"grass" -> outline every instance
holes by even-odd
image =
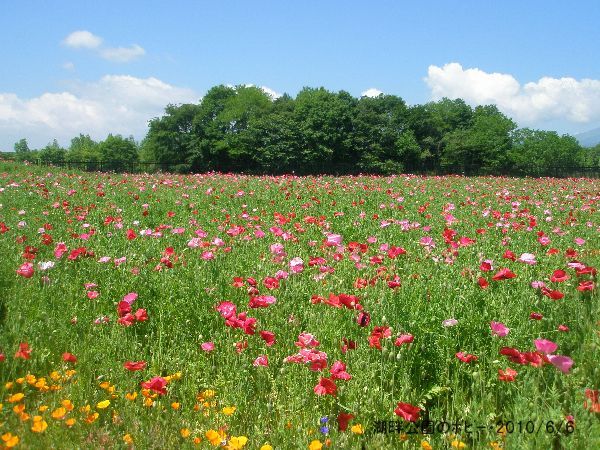
[[[0,220],[8,229],[0,235],[0,328],[1,434],[22,447],[89,448],[214,448],[223,442],[228,448],[258,449],[267,444],[278,449],[311,448],[460,448],[591,448],[600,445],[600,417],[585,393],[600,388],[598,279],[592,274],[578,275],[568,262],[578,261],[588,268],[599,267],[598,180],[581,180],[395,176],[391,177],[256,177],[214,174],[192,176],[91,174],[0,163]],[[569,356],[575,363],[565,374],[547,360],[541,367],[515,363],[499,353],[503,346],[534,353],[534,340],[543,338],[559,344],[555,354]],[[295,344],[301,332],[311,333],[321,344],[315,349],[327,353],[327,368],[312,372],[307,365],[283,361],[300,350]],[[410,423],[393,413],[400,401],[420,408],[417,430],[425,420],[462,424],[461,429],[446,430],[443,425],[432,434],[408,433]],[[227,300],[256,320],[254,336],[230,326],[214,307]],[[371,320],[364,328],[357,323],[359,310],[312,302],[311,297],[343,294],[355,295]],[[316,395],[313,390],[335,361],[343,361],[351,380],[335,380],[337,395]],[[131,310],[145,309],[149,318],[126,327],[118,322],[117,304],[130,292],[138,293]],[[260,294],[277,297],[273,306],[249,309],[252,277]],[[168,381],[165,395],[142,389],[141,383],[158,376]],[[551,300],[530,284],[537,280],[564,294],[561,300]],[[370,345],[369,337],[376,326],[389,327],[390,336],[380,339],[381,350]],[[535,254],[535,266],[503,257],[506,251]],[[397,421],[406,433],[377,433],[381,421]],[[263,281],[281,271],[289,272],[276,289],[268,290]],[[511,331],[502,339],[491,334],[491,321],[504,323]],[[511,368],[519,373],[513,382],[500,381],[498,371]],[[503,267],[511,270],[517,278],[495,281],[491,278]],[[14,358],[21,342],[31,346],[31,359]],[[34,275],[27,279],[16,272],[31,257]],[[126,361],[146,361],[145,369],[131,372],[122,367]],[[345,431],[337,429],[340,412],[354,415]],[[275,333],[276,343],[270,347],[258,334],[263,329]],[[397,347],[393,344],[399,334],[412,334],[414,342]],[[58,419],[52,415],[68,399],[74,408]],[[570,278],[562,283],[549,281],[555,270],[564,270]],[[384,245],[402,247],[407,252],[390,259]],[[295,274],[289,266],[292,258],[302,258],[304,271]],[[356,341],[357,349],[341,352],[342,339]],[[478,356],[468,364],[455,356],[458,351]],[[252,366],[259,354],[268,356],[268,367]],[[595,284],[591,292],[576,289],[586,279]],[[54,252],[60,241],[68,251],[58,259]],[[199,348],[203,342],[213,342],[216,348],[208,353]],[[64,351],[76,355],[76,363],[62,360]],[[283,244],[283,254],[273,254],[271,244]],[[493,260],[490,272],[480,268],[483,260]],[[347,245],[353,241],[363,244],[364,253]],[[77,258],[69,260],[72,250],[86,247]],[[436,247],[424,246],[423,237],[432,237]],[[52,268],[42,271],[39,262],[55,262]],[[456,326],[443,327],[443,320],[457,319]],[[321,418],[327,418],[328,433],[321,432]],[[197,236],[200,247],[192,248],[187,244]],[[490,284],[484,289],[477,283],[480,276]],[[234,277],[242,277],[242,287],[234,287]],[[542,314],[542,320],[531,320],[532,311]],[[552,242],[540,244],[540,231]],[[98,291],[97,298],[89,299],[86,291]],[[395,275],[401,286],[390,288]],[[97,405],[110,399],[106,409]]]

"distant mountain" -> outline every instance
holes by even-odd
[[[600,143],[600,127],[576,135],[574,136],[579,142],[583,147],[592,147]]]

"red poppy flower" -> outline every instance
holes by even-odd
[[[553,282],[563,282],[569,279],[571,277],[563,270],[558,269],[554,271],[550,279]]]
[[[542,367],[544,363],[549,363],[547,356],[538,352],[523,352],[522,355],[526,363],[528,363],[534,367]]]
[[[361,278],[357,278],[354,283],[354,287],[357,289],[363,289],[367,287],[368,285],[368,281],[365,279]]]
[[[358,314],[357,318],[357,322],[361,327],[365,327],[369,325],[370,321],[370,315],[367,311],[362,311]]]
[[[128,229],[126,233],[126,236],[128,240],[132,240],[136,238],[137,236],[137,235],[133,229]]]
[[[349,350],[353,350],[357,348],[357,344],[355,341],[347,339],[348,338],[344,338],[342,339],[341,350],[344,355]]]
[[[160,377],[155,377],[150,380],[145,382],[142,382],[141,385],[143,388],[151,390],[159,394],[164,395],[167,393],[166,388],[167,382],[164,378]]]
[[[543,315],[539,313],[535,312],[531,312],[529,317],[533,320],[541,320],[543,317]]]
[[[492,265],[488,260],[484,261],[480,264],[480,270],[483,272],[487,272],[492,270]]]
[[[517,275],[507,268],[502,268],[491,278],[496,281],[503,280],[511,279],[516,277]]]
[[[353,414],[341,412],[342,413],[339,413],[337,418],[338,426],[338,430],[343,432],[347,430],[348,425],[349,421],[356,417]]]
[[[400,247],[391,246],[388,251],[387,254],[390,259],[393,259],[400,255],[406,254],[406,250],[404,248]]]
[[[118,323],[122,325],[127,327],[133,325],[135,322],[135,316],[130,313],[128,313],[118,319]]]
[[[516,261],[517,258],[515,254],[511,251],[507,249],[504,253],[503,256],[504,259],[509,259],[513,261]]]
[[[67,362],[76,363],[77,361],[77,357],[74,355],[68,352],[66,352],[62,354],[63,361]]]
[[[136,320],[136,321],[141,322],[148,320],[148,317],[146,309],[140,308],[135,312],[134,316]]]
[[[419,407],[412,405],[408,403],[399,402],[394,412],[397,415],[401,417],[405,420],[411,422],[416,422],[419,418],[419,414],[421,410]]]
[[[302,348],[315,347],[319,346],[320,344],[318,340],[311,334],[309,333],[303,332],[299,335],[297,343],[295,341],[295,345]]]
[[[31,278],[34,274],[34,270],[33,265],[31,262],[27,262],[22,264],[16,272],[19,275],[25,278]]]
[[[261,338],[265,341],[266,345],[270,347],[276,343],[275,337],[275,333],[265,330],[263,330],[259,332]]]
[[[485,278],[481,277],[479,277],[478,280],[478,285],[483,289],[489,287],[489,283]]]
[[[268,296],[262,295],[260,296],[251,297],[248,306],[251,308],[265,308],[275,303],[277,299],[273,296]]]
[[[594,288],[595,287],[593,281],[589,280],[587,281],[580,282],[578,286],[577,285],[577,290],[581,292],[590,291],[592,291]]]
[[[587,400],[584,401],[584,407],[590,411],[596,413],[600,413],[599,390],[585,389],[585,397],[590,400],[589,404]]]
[[[508,347],[504,347],[500,349],[499,354],[502,355],[507,356],[509,360],[515,363],[520,364],[526,364],[526,362],[525,358],[521,353],[520,351],[514,348]]]
[[[122,317],[131,312],[131,304],[123,300],[118,303],[117,308],[117,312],[119,317]]]
[[[15,358],[20,358],[28,360],[31,356],[31,350],[28,343],[20,343],[19,345],[19,349],[15,354]]]
[[[498,369],[498,380],[506,382],[510,382],[514,381],[518,373],[514,370],[510,368],[505,369],[507,370]]]
[[[132,361],[128,361],[123,364],[123,365],[126,370],[133,371],[137,371],[142,370],[146,367],[147,363],[144,361],[138,361],[136,362]]]
[[[277,289],[279,286],[279,281],[277,278],[271,277],[266,277],[263,281],[264,286],[268,289],[270,290]]]
[[[328,394],[336,397],[337,387],[335,383],[332,379],[326,378],[321,377],[318,384],[315,386],[314,390],[315,394],[320,395],[326,395]]]
[[[548,297],[553,300],[558,300],[563,298],[564,294],[561,292],[557,290],[551,290],[545,287],[542,287],[540,291],[544,296]]]
[[[470,363],[477,360],[478,358],[477,356],[470,354],[469,354],[462,352],[458,352],[455,356],[460,360],[465,363]]]

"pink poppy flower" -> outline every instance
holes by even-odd
[[[202,350],[208,353],[214,350],[215,348],[214,342],[210,341],[209,342],[205,342],[200,345],[202,346],[200,346]]]
[[[304,269],[304,264],[302,259],[298,257],[294,257],[289,263],[291,271],[294,273],[301,273]]]
[[[353,377],[346,371],[346,365],[340,361],[335,361],[330,368],[331,378],[335,380],[336,379],[349,380]]]
[[[395,346],[400,346],[404,344],[409,344],[413,342],[414,340],[414,336],[410,334],[403,334],[396,338],[395,342],[394,343]]]
[[[543,339],[537,339],[533,341],[538,351],[546,354],[550,354],[555,352],[558,347],[559,346],[555,343],[549,340]]]
[[[551,364],[564,373],[568,373],[574,362],[571,358],[566,356],[560,355],[548,355],[548,358]]]
[[[492,331],[492,335],[494,335],[500,337],[505,337],[510,331],[510,329],[504,324],[500,322],[496,322],[492,321],[491,323],[490,321],[490,327]]]
[[[260,355],[254,360],[253,365],[254,367],[258,367],[260,366],[267,367],[268,365],[268,360],[267,355]]]
[[[529,265],[535,265],[537,262],[534,255],[530,253],[523,253],[518,259],[518,261],[522,262]]]

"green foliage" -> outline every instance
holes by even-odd
[[[44,163],[51,164],[59,164],[64,162],[66,157],[67,151],[59,145],[56,139],[51,143],[50,143],[40,150],[38,156],[38,160]]]
[[[459,128],[447,134],[444,138],[446,145],[441,158],[442,165],[467,174],[471,174],[481,172],[487,174],[501,173],[509,165],[508,152],[511,148],[510,133],[516,128],[516,124],[510,119],[505,116],[494,106],[479,106],[474,110],[472,124],[467,128]]]
[[[23,138],[14,144],[14,149],[15,153],[19,154],[23,154],[30,153],[31,150],[30,150],[26,139]]]
[[[105,140],[99,144],[99,153],[102,159],[106,164],[105,169],[117,171],[124,171],[134,163],[138,161],[138,149],[133,137],[124,138],[120,135],[115,135],[109,134]]]
[[[583,161],[580,155],[583,151],[574,137],[566,135],[560,136],[555,132],[551,131],[532,130],[527,128],[514,132],[511,159],[516,169],[524,174],[541,175],[555,175],[561,167],[575,166],[582,162],[587,165],[593,161]]]
[[[103,142],[97,143],[85,134],[72,139],[68,152],[51,145],[38,153],[30,151],[25,138],[15,144],[17,159],[70,164],[88,160],[86,167],[76,166],[89,170],[105,169],[117,171],[135,170],[150,171],[158,170],[182,173],[216,171],[255,174],[354,174],[437,173],[536,175],[580,175],[579,168],[600,167],[600,147],[583,150],[573,137],[549,131],[520,129],[494,105],[471,107],[461,99],[443,99],[421,105],[407,106],[402,98],[392,95],[355,98],[345,91],[333,92],[326,89],[305,87],[293,98],[286,94],[274,100],[259,87],[243,85],[233,86],[218,85],[210,89],[198,104],[167,105],[162,116],[150,120],[147,134],[139,146],[131,139],[111,135]]]

